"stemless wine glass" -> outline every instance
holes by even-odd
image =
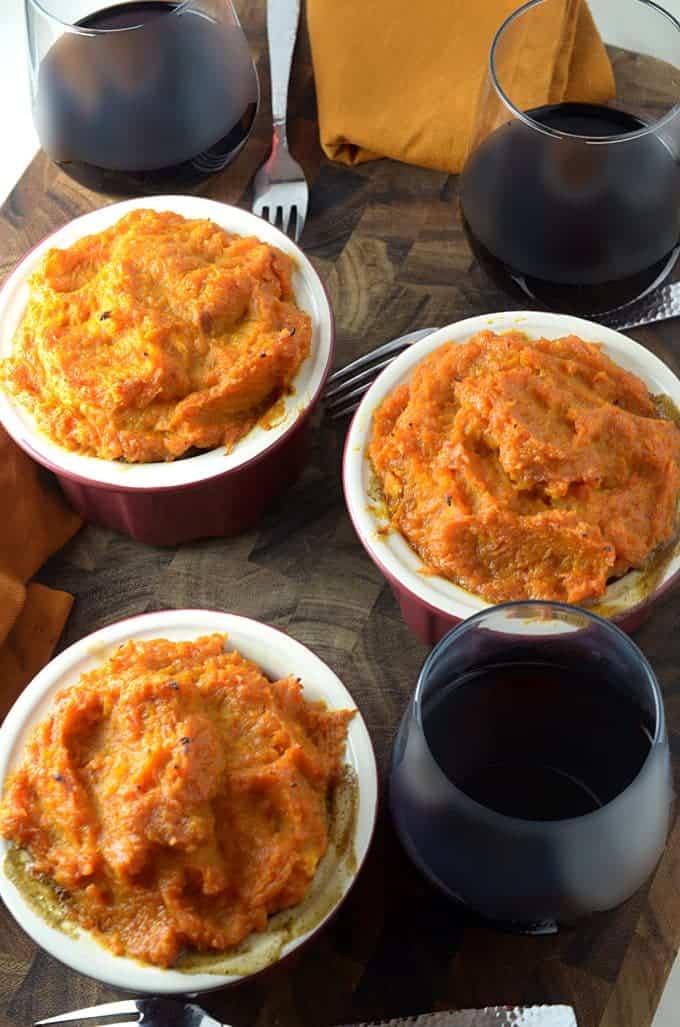
[[[245,143],[253,124],[259,100],[258,80],[248,46],[230,0],[134,0],[107,6],[88,0],[25,0],[34,120],[43,149],[67,173],[91,188],[119,195],[185,190],[226,167]]]
[[[610,622],[567,604],[528,601],[495,606],[471,617],[444,637],[427,657],[395,741],[390,784],[390,804],[397,831],[412,860],[443,892],[493,920],[523,924],[549,924],[617,906],[647,879],[663,851],[669,827],[673,795],[663,702],[652,669],[632,640]]]
[[[531,0],[507,19],[497,33],[491,49],[487,79],[481,91],[470,148],[460,183],[460,204],[464,226],[473,251],[488,273],[521,302],[576,313],[596,313],[612,309],[642,296],[669,275],[679,255],[680,228],[680,22],[651,0],[590,0],[576,8],[576,0]],[[581,62],[578,81],[564,80],[547,84],[541,60],[546,55],[545,34],[551,30],[576,34],[576,40],[552,39],[555,48],[574,45],[573,62]],[[612,77],[600,51],[598,87],[588,80],[587,52],[600,47],[588,13],[588,6],[611,61]]]

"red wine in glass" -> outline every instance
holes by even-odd
[[[389,793],[390,807],[399,836],[412,860],[444,893],[495,921],[518,923],[531,930],[537,922],[564,921],[619,905],[652,873],[665,844],[672,811],[673,793],[663,702],[653,671],[633,642],[611,623],[573,605],[529,601],[503,604],[476,613],[447,634],[428,655],[393,745]]]
[[[156,0],[137,0],[110,6],[85,16],[53,43],[34,72],[34,119],[43,148],[68,174],[91,188],[120,195],[185,190],[226,167],[242,147],[250,132],[258,104],[258,82],[246,41],[237,20],[213,18],[195,5]]]
[[[443,689],[423,708],[423,730],[432,754],[449,780],[467,795],[491,810],[508,816],[537,821],[561,820],[594,812],[622,792],[635,779],[650,751],[654,727],[646,713],[622,688],[602,674],[584,674],[581,667],[528,661],[515,664],[495,664],[472,672]],[[606,737],[616,737],[616,746],[602,745]]]
[[[669,275],[678,257],[680,238],[680,162],[670,131],[651,131],[638,117],[615,108],[581,103],[565,103],[536,108],[494,130],[471,154],[460,181],[460,203],[463,223],[473,252],[494,280],[522,302],[577,313],[600,313],[639,298]]]

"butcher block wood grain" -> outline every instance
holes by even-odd
[[[502,1004],[569,1003],[576,1008],[580,1027],[648,1027],[680,942],[680,827],[676,826],[653,880],[621,908],[564,928],[552,938],[502,934],[452,905],[422,879],[403,854],[389,821],[384,794],[391,741],[428,650],[405,629],[390,591],[356,539],[343,505],[340,471],[345,424],[329,423],[317,410],[312,460],[300,481],[270,510],[258,529],[234,539],[205,541],[170,549],[154,549],[90,525],[41,571],[40,581],[72,591],[77,599],[61,645],[121,618],[157,609],[194,606],[239,612],[279,626],[320,654],[346,682],[368,723],[378,757],[383,784],[382,809],[372,850],[355,888],[334,921],[291,962],[237,988],[203,997],[204,1006],[233,1027],[321,1027],[443,1009]],[[464,316],[507,309],[508,299],[489,285],[469,254],[457,215],[455,178],[384,160],[352,169],[330,164],[319,150],[311,64],[303,32],[293,72],[290,141],[310,180],[310,208],[302,243],[329,290],[337,318],[338,365],[388,339],[417,327],[442,325]],[[0,913],[0,1025],[26,1027],[36,1018],[110,999],[113,991],[70,971],[36,948],[3,909]],[[72,217],[111,201],[74,184],[40,153],[12,192],[0,214],[0,272],[3,278],[35,243]],[[261,74],[263,100],[254,134],[237,162],[203,189],[208,196],[250,208],[250,179],[269,149],[268,73],[264,50],[264,0],[238,4]],[[680,593],[660,607],[635,637],[659,676],[666,702],[676,775],[680,775]],[[680,373],[680,328],[673,322],[630,333]],[[663,95],[663,69],[651,69],[650,80]]]

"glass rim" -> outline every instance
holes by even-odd
[[[511,608],[528,609],[539,607],[548,607],[557,611],[580,615],[587,621],[602,627],[612,636],[614,641],[628,651],[640,666],[653,699],[655,715],[655,727],[648,753],[632,780],[612,798],[596,809],[585,814],[548,821],[536,821],[501,813],[475,800],[447,777],[450,787],[469,802],[490,814],[508,821],[515,821],[523,825],[534,824],[537,830],[549,826],[583,821],[604,814],[634,786],[650,762],[666,731],[665,711],[659,684],[653,669],[644,654],[631,638],[613,622],[585,608],[563,602],[550,600],[513,600],[487,607],[462,621],[443,636],[430,651],[420,669],[413,698],[413,714],[415,722],[422,734],[428,752],[440,772],[445,774],[432,752],[425,736],[422,714],[422,694],[433,663],[443,649],[453,644],[465,631],[493,613]]]
[[[81,26],[65,20],[50,12],[44,5],[44,0],[26,0],[26,4],[32,6],[50,21],[60,25],[69,31],[76,34],[96,36],[136,31],[144,27],[149,23],[143,21],[138,24],[113,28],[102,28]],[[176,6],[166,12],[176,16],[196,1],[194,0],[179,0]]]
[[[548,0],[528,0],[507,17],[495,33],[489,53],[488,70],[493,87],[505,107],[518,119],[536,131],[551,137],[580,140],[590,145],[609,145],[637,139],[658,131],[680,113],[680,99],[663,115],[638,130],[618,133],[604,137],[565,131],[543,125],[514,104],[500,83],[496,68],[496,51],[506,30],[518,19],[532,8]],[[680,20],[654,0],[633,0],[666,18],[680,35]]]

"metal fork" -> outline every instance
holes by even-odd
[[[302,166],[289,154],[286,127],[288,84],[300,13],[300,0],[267,0],[267,31],[270,61],[273,126],[272,150],[268,159],[259,169],[254,180],[253,212],[287,233],[294,218],[294,240],[299,240],[307,215],[309,191]]]
[[[362,398],[382,369],[390,364],[399,354],[410,346],[438,329],[431,327],[411,332],[382,345],[358,358],[332,374],[328,379],[323,394],[323,401],[326,413],[332,419],[343,417],[357,408]]]
[[[409,333],[382,345],[351,362],[330,376],[323,394],[323,400],[326,412],[331,419],[340,418],[354,411],[382,369],[389,365],[399,354],[413,343],[437,330],[436,328],[427,328]],[[594,320],[607,327],[617,330],[624,330],[680,316],[680,282],[675,282],[661,287],[640,300],[607,313],[592,316]]]
[[[89,1022],[91,1027],[132,1027],[139,1024],[149,1027],[228,1027],[207,1014],[195,1004],[167,998],[150,997],[118,1001],[73,1011],[48,1018],[36,1021],[33,1027],[43,1027],[49,1025],[65,1024],[77,1021]],[[108,1017],[132,1017],[124,1020],[108,1020],[106,1025],[91,1023]]]

